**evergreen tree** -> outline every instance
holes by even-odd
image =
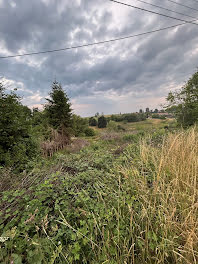
[[[67,95],[64,91],[61,86],[58,82],[54,81],[52,85],[52,89],[49,95],[50,95],[50,99],[45,99],[49,102],[45,105],[45,112],[48,119],[49,124],[55,129],[62,129],[67,130],[67,132],[71,129],[72,125],[72,111],[68,96]]]
[[[107,120],[103,115],[99,117],[98,120],[98,128],[105,128],[107,125]]]
[[[97,122],[96,118],[92,117],[90,118],[89,119],[89,126],[97,126]]]

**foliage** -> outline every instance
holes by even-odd
[[[111,120],[112,120],[116,122],[123,122],[121,121],[130,122],[128,123],[133,122],[137,122],[146,120],[146,114],[145,114],[141,112],[142,113],[131,113],[125,114],[115,115],[111,115]]]
[[[21,105],[20,99],[14,91],[9,94],[6,93],[2,85],[0,85],[0,166],[12,167],[19,170],[23,170],[28,161],[37,155],[37,144],[32,134],[31,123],[31,113],[30,109],[25,106]]]
[[[198,121],[198,72],[196,72],[182,88],[178,91],[174,92],[170,92],[167,98],[167,100],[169,104],[167,108],[167,111],[171,112],[171,111],[175,113],[177,120],[179,124],[185,127],[192,125],[196,122]]]
[[[45,99],[49,102],[45,105],[45,112],[48,119],[49,124],[55,129],[61,128],[63,127],[69,131],[70,131],[72,124],[72,112],[71,105],[67,96],[67,95],[62,88],[61,85],[54,81],[52,85],[52,89],[50,93],[50,98]]]
[[[115,154],[117,139],[113,141],[98,141],[85,148],[78,153],[68,155],[58,154],[46,164],[41,163],[30,174],[24,175],[23,186],[2,192],[0,235],[0,262],[5,263],[61,263],[79,264],[84,263],[159,263],[196,263],[198,259],[197,250],[198,246],[197,235],[197,183],[198,147],[196,143],[198,139],[198,131],[194,128],[190,130],[166,135],[162,130],[158,131],[143,139],[141,135],[131,135],[119,140],[119,146],[124,148],[120,155]]]
[[[51,131],[45,111],[39,111],[39,109],[37,108],[33,108],[32,115],[32,122],[31,120],[32,126],[33,134],[41,141],[49,140],[51,136]]]
[[[107,125],[108,130],[111,131],[118,131],[116,132],[121,131],[125,131],[125,128],[119,124],[118,124],[114,121],[110,120]]]
[[[97,120],[96,118],[92,117],[90,117],[89,120],[89,126],[97,126],[98,125]]]
[[[152,118],[160,119],[165,120],[167,118],[163,115],[155,114],[152,114]]]
[[[72,125],[73,133],[76,137],[80,136],[84,136],[85,135],[85,131],[88,127],[88,123],[87,119],[86,119],[74,114],[72,117]]]
[[[108,130],[113,131],[117,131],[118,129],[117,130],[117,125],[115,121],[110,120],[107,125]]]
[[[88,127],[88,128],[85,129],[85,136],[86,136],[90,137],[95,136],[95,132],[94,129]]]
[[[98,120],[98,128],[105,128],[107,125],[107,120],[106,119],[103,115],[99,117]]]

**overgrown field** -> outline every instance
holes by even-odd
[[[112,132],[105,129],[93,139],[80,139],[68,149],[58,153],[48,159],[42,159],[36,164],[30,164],[27,171],[17,175],[1,169],[0,174],[1,186],[0,255],[0,263],[18,264],[23,263],[77,263],[139,264],[148,263],[184,263],[193,264],[198,263],[198,139],[198,128],[194,127],[188,130],[175,130],[171,131],[162,128],[170,123],[166,121],[147,121],[138,124],[124,125],[127,132]]]

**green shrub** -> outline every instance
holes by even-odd
[[[97,126],[98,124],[97,119],[95,117],[91,117],[90,119],[89,117],[89,126]]]
[[[152,118],[156,119],[160,119],[165,120],[166,118],[166,116],[162,115],[160,115],[156,113],[157,114],[152,114]]]
[[[91,136],[89,137],[95,136],[95,132],[94,129],[90,128],[86,128],[84,132],[85,132],[85,136],[89,136],[87,137]]]
[[[107,124],[107,120],[104,116],[100,116],[98,119],[98,128],[106,128]]]
[[[0,166],[12,167],[16,170],[23,170],[28,161],[34,158],[38,153],[38,148],[37,141],[34,137],[32,132],[31,119],[31,110],[27,107],[22,105],[19,97],[13,92],[9,94],[5,93],[5,89],[0,84]]]
[[[118,131],[118,127],[115,121],[110,120],[108,124],[107,125],[108,130],[113,131]]]

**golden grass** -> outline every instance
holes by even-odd
[[[176,134],[171,134],[165,139],[161,148],[155,148],[150,146],[146,141],[142,142],[140,149],[140,159],[141,163],[137,169],[137,165],[121,169],[123,175],[126,179],[125,184],[122,188],[125,188],[127,183],[131,185],[131,187],[136,189],[141,207],[140,213],[135,212],[132,207],[129,210],[137,230],[131,235],[138,236],[142,241],[143,246],[140,255],[140,259],[142,263],[185,263],[194,264],[198,263],[198,133],[195,127],[187,131],[183,131]],[[148,185],[148,180],[149,176],[152,180],[152,187]],[[139,263],[131,261],[130,263]],[[133,241],[137,240],[136,236]],[[131,254],[135,254],[134,250]]]

